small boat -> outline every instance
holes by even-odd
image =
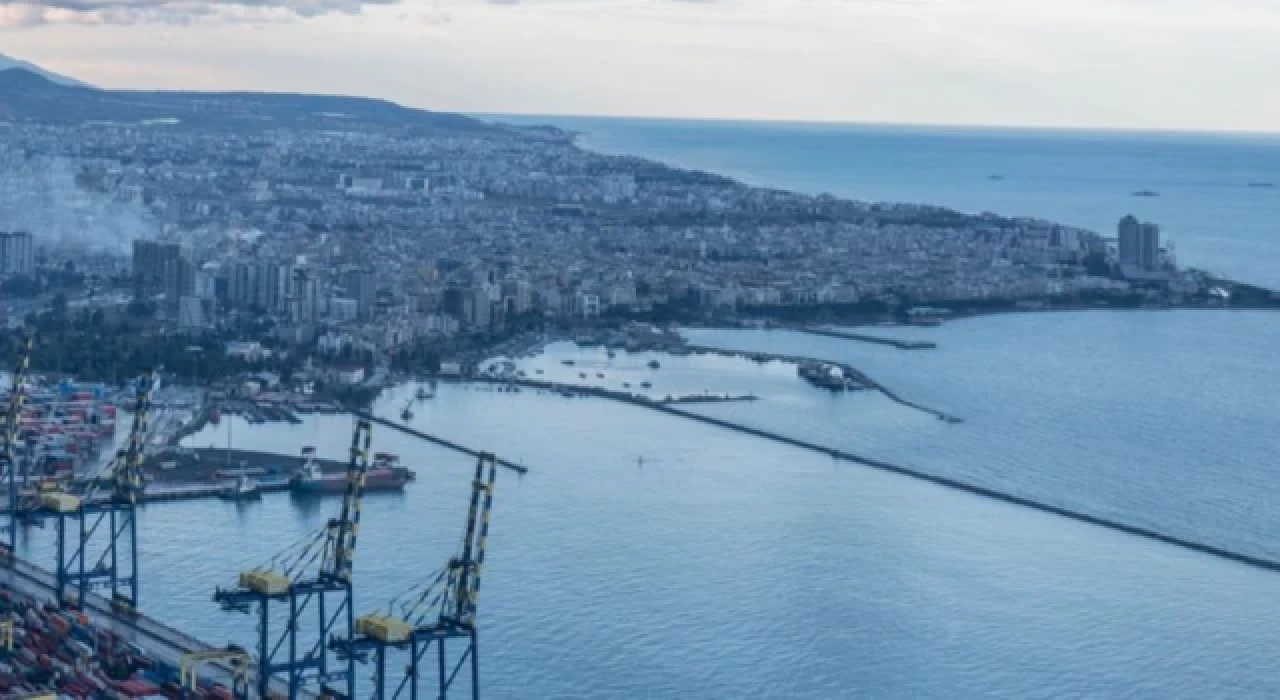
[[[610,359],[614,359],[616,356],[615,352],[611,350],[607,351],[607,357]]]
[[[418,400],[424,400],[428,399],[433,398],[433,395],[427,392],[427,390],[423,387],[419,387],[415,395]]]
[[[571,366],[575,364],[575,361],[571,359],[564,359],[566,360],[562,360],[562,364],[567,366]]]
[[[217,496],[224,500],[235,501],[239,502],[244,501],[257,500],[261,498],[261,494],[257,484],[252,478],[247,475],[241,475],[236,480],[234,484],[219,492]]]
[[[602,373],[598,373],[597,372],[596,377],[602,379],[604,378],[604,374]]]
[[[413,412],[407,408],[402,411],[401,417],[403,421],[407,422],[412,420],[414,416]]]
[[[584,373],[579,372],[579,378],[584,379],[588,376]]]
[[[1248,183],[1248,187],[1253,188],[1274,188],[1276,187],[1275,183],[1270,182],[1266,181],[1256,181]]]
[[[656,360],[652,360],[647,363],[647,366],[651,369],[660,369],[660,363]]]
[[[641,387],[647,389],[648,389],[652,387],[651,383],[646,381],[641,383]]]
[[[1155,191],[1151,190],[1141,190],[1132,193],[1132,196],[1137,197],[1158,197],[1159,193]]]

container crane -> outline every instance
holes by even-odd
[[[470,662],[471,700],[478,700],[480,691],[476,613],[498,460],[493,454],[481,453],[476,464],[465,532],[459,553],[425,583],[411,589],[390,603],[386,612],[361,616],[355,623],[356,635],[345,639],[335,638],[331,645],[352,657],[369,651],[374,652],[373,700],[398,700],[408,690],[409,700],[417,700],[422,663],[433,642],[436,648],[437,699],[444,700],[463,666]],[[408,665],[398,685],[388,694],[387,658],[389,650],[408,651]],[[445,645],[448,639],[465,639],[466,647],[451,669]]]
[[[352,573],[371,442],[371,423],[362,419],[356,422],[351,444],[346,489],[339,517],[330,520],[320,531],[308,536],[278,554],[268,564],[240,573],[236,588],[215,590],[214,598],[224,609],[248,613],[257,606],[258,623],[256,695],[267,698],[273,676],[283,674],[290,700],[296,700],[306,683],[318,681],[323,696],[348,700],[355,700],[355,657],[350,655],[344,657],[331,650],[329,642],[341,630],[348,638],[355,628]],[[285,607],[283,629],[273,635],[272,610]],[[310,607],[316,623],[305,625],[316,637],[311,639],[303,628]],[[344,681],[346,691],[339,691],[330,684]]]
[[[3,449],[0,453],[1,466],[7,478],[9,514],[7,527],[8,537],[7,543],[0,545],[0,560],[12,562],[16,548],[16,541],[19,522],[21,518],[18,506],[17,460],[14,451],[17,440],[20,417],[26,397],[26,382],[33,342],[31,335],[23,337],[20,347],[18,361],[13,373],[13,379],[4,428]]]
[[[149,372],[138,382],[134,417],[126,447],[118,451],[110,464],[111,492],[104,497],[98,495],[96,479],[81,497],[59,489],[42,493],[37,515],[57,518],[57,542],[56,595],[60,605],[81,608],[91,588],[106,588],[113,609],[124,614],[137,613],[139,578],[136,513],[138,496],[144,489],[141,469],[153,393],[156,383],[155,372]],[[90,568],[88,562],[96,535],[106,523],[106,538],[96,563]],[[75,542],[69,542],[68,520],[78,524],[78,537]]]

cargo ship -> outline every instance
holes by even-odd
[[[290,485],[292,491],[304,494],[336,494],[346,492],[347,481],[345,472],[325,474],[317,461],[314,447],[304,447],[302,453],[304,463],[300,470],[291,478]],[[387,453],[377,453],[366,474],[365,485],[365,492],[401,490],[410,481],[414,479],[414,472],[400,465],[398,456]]]

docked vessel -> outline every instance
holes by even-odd
[[[345,492],[347,485],[346,473],[325,474],[316,459],[314,447],[307,447],[303,449],[304,466],[290,479],[290,487],[293,492],[308,494],[335,494]],[[413,471],[399,465],[399,458],[395,455],[384,453],[377,453],[366,474],[364,491],[393,491],[403,489],[404,485],[414,478]]]

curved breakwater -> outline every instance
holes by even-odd
[[[963,419],[906,399],[857,369],[844,364],[811,357],[760,352],[745,352],[702,345],[687,345],[688,349],[694,353],[722,355],[728,357],[740,357],[760,361],[772,361],[787,362],[795,364],[820,363],[839,365],[849,375],[865,386],[880,392],[884,396],[901,405],[933,416],[948,423],[961,423]]]
[[[1090,514],[1083,511],[1036,500],[1005,491],[892,463],[726,420],[689,412],[642,396],[600,388],[528,379],[506,379],[487,377],[476,377],[465,381],[520,386],[571,395],[579,395],[619,401],[799,448],[824,454],[833,458],[874,468],[1010,504],[1027,508],[1224,559],[1267,571],[1280,572],[1280,561],[1252,555],[1160,532],[1156,530]],[[376,419],[380,423],[401,429],[385,419]]]

